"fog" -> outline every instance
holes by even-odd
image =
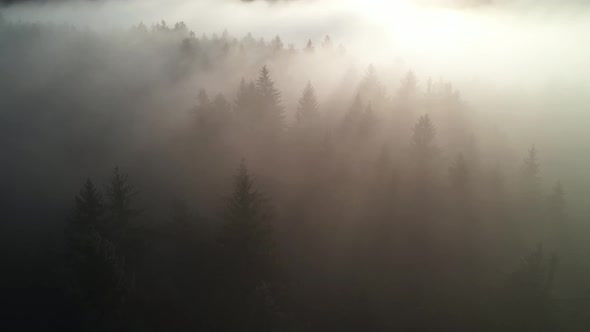
[[[590,111],[590,6],[583,1],[460,1],[294,0],[290,1],[176,0],[71,1],[17,1],[0,7],[0,103],[2,244],[7,263],[4,285],[14,309],[4,321],[11,327],[58,330],[351,331],[586,331],[590,326],[586,312],[590,305],[589,217]]]

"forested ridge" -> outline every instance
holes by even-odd
[[[451,82],[405,69],[394,78],[383,76],[378,65],[364,63],[360,72],[351,69],[346,46],[334,43],[330,37],[299,47],[276,38],[235,37],[226,31],[211,35],[194,33],[183,23],[159,23],[103,33],[77,27],[9,22],[0,18],[0,123],[2,179],[3,251],[7,255],[5,293],[12,307],[1,320],[14,328],[89,331],[588,331],[590,324],[589,264],[578,225],[586,220],[568,211],[568,189],[559,179],[543,175],[545,147],[534,142],[514,142],[500,130],[488,130],[488,121]],[[514,146],[527,146],[513,159]]]

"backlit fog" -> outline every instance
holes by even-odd
[[[468,0],[293,0],[289,1],[185,0],[73,1],[16,1],[0,6],[0,185],[2,251],[8,262],[5,284],[16,312],[4,321],[17,327],[69,330],[346,331],[588,331],[590,323],[590,254],[590,185],[590,5],[584,1]]]

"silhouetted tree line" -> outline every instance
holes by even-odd
[[[40,100],[19,99],[17,83],[1,82],[8,98],[3,116],[3,138],[20,137],[13,126],[24,123],[27,116],[41,127],[23,125],[29,136],[8,149],[7,154],[20,161],[44,160],[36,166],[50,168],[51,172],[25,171],[41,179],[50,174],[61,174],[67,192],[89,175],[72,202],[61,188],[38,192],[28,203],[16,188],[12,202],[40,209],[33,217],[63,236],[51,235],[56,241],[37,244],[57,252],[44,256],[52,266],[42,268],[60,303],[49,327],[63,330],[108,331],[118,330],[293,331],[582,331],[590,327],[584,298],[577,302],[559,295],[562,260],[567,262],[570,234],[564,187],[558,181],[549,193],[544,190],[538,147],[523,152],[521,165],[513,165],[477,143],[477,126],[459,92],[448,82],[429,80],[422,85],[413,71],[406,72],[393,93],[388,93],[376,67],[371,65],[353,89],[339,91],[336,100],[324,99],[311,82],[296,88],[296,105],[287,105],[269,66],[243,60],[249,57],[271,61],[280,72],[282,62],[272,62],[271,57],[296,57],[318,52],[311,40],[300,54],[277,37],[268,43],[248,35],[240,41],[227,34],[198,37],[181,22],[171,26],[163,21],[149,28],[142,23],[130,32],[144,36],[138,43],[172,43],[179,51],[164,59],[171,81],[200,66],[225,68],[228,73],[242,75],[236,61],[259,70],[256,77],[245,76],[234,89],[203,89],[192,92],[193,108],[169,127],[150,126],[139,120],[164,121],[165,116],[139,112],[151,99],[135,103],[128,100],[159,89],[160,82],[151,82],[120,92],[72,90],[77,94],[99,94],[98,102],[80,115],[73,111],[85,101],[71,97],[73,105],[62,104],[60,93],[81,82],[66,79],[94,57],[86,53],[79,62],[70,64],[63,87],[34,85],[30,94],[38,92]],[[33,40],[43,33],[44,26],[1,23],[0,35]],[[75,40],[78,46],[98,47],[106,41],[91,32],[70,32],[89,40]],[[125,159],[130,178],[116,166],[105,183],[92,181],[119,159]],[[30,153],[45,136],[54,149],[39,156]],[[66,206],[70,202],[69,213],[46,214],[45,205]],[[322,51],[339,56],[328,36],[321,43]],[[170,102],[165,96],[162,109],[183,106]],[[44,101],[53,113],[46,114],[39,109]],[[55,28],[56,33],[67,35],[70,28]],[[17,172],[17,164],[6,169]],[[6,55],[21,54],[12,49]]]

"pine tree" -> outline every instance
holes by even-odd
[[[112,173],[110,184],[107,189],[107,195],[109,200],[109,204],[108,206],[110,210],[114,225],[116,231],[122,231],[127,225],[129,219],[138,215],[140,211],[132,207],[132,199],[138,192],[130,185],[129,185],[127,180],[128,176],[121,174],[118,167],[115,167]]]
[[[322,42],[322,48],[326,50],[331,50],[333,48],[333,44],[331,39],[329,35],[326,35]]]
[[[89,227],[98,228],[100,220],[104,213],[104,202],[102,196],[98,191],[92,181],[88,178],[79,194],[75,199],[75,207],[74,218],[78,226],[83,227]]]
[[[527,156],[524,160],[522,165],[521,176],[522,183],[521,184],[521,188],[523,197],[527,202],[532,203],[537,200],[540,194],[540,179],[539,175],[540,171],[540,165],[538,159],[537,150],[534,144],[529,151]]]
[[[242,161],[235,176],[232,195],[227,199],[224,214],[224,227],[220,245],[234,254],[245,258],[238,263],[245,269],[262,277],[266,271],[266,266],[272,250],[272,230],[269,221],[269,212],[266,199],[255,189],[253,181],[248,171],[244,161]]]
[[[509,327],[504,326],[504,330],[525,331],[556,331],[552,315],[552,309],[551,292],[553,288],[554,280],[557,269],[558,259],[556,255],[552,255],[548,258],[543,249],[540,243],[536,250],[532,253],[523,258],[521,264],[515,272],[510,276],[506,290],[504,308],[507,313],[507,317],[501,318]]]
[[[283,125],[284,109],[281,103],[281,93],[275,86],[274,82],[270,76],[270,72],[266,66],[263,66],[256,82],[256,87],[259,100],[259,106],[262,113],[264,125],[271,127],[265,129],[275,131],[282,129]]]
[[[271,45],[271,47],[273,51],[273,52],[278,53],[282,51],[283,51],[284,45],[282,41],[278,35],[272,40]]]
[[[401,102],[409,102],[413,101],[416,97],[418,93],[418,82],[416,76],[413,71],[408,71],[404,77],[401,81],[400,87],[398,91],[398,97]]]
[[[121,312],[123,301],[133,286],[133,281],[126,271],[125,258],[119,254],[114,244],[101,235],[101,229],[97,224],[104,212],[102,198],[91,181],[87,180],[81,192],[77,197],[73,217],[66,232],[66,242],[67,246],[66,259],[66,265],[68,293],[78,305],[82,311],[81,316],[85,329],[96,329],[100,330],[114,327]]]
[[[319,105],[317,99],[316,95],[315,90],[311,84],[311,82],[308,82],[305,88],[301,97],[300,97],[296,115],[296,119],[298,124],[309,125],[313,120],[317,118]]]
[[[385,95],[385,90],[381,82],[379,81],[375,67],[371,64],[368,68],[359,86],[359,92],[363,97],[364,100],[367,100],[372,103],[378,109],[383,106],[386,98]]]
[[[235,110],[238,115],[242,115],[250,117],[254,117],[253,113],[256,105],[257,97],[257,93],[255,84],[253,81],[247,82],[242,78],[235,101]]]
[[[306,45],[305,49],[304,47],[304,52],[310,54],[314,52],[315,48],[312,43],[311,38]]]
[[[225,293],[223,302],[231,308],[225,309],[231,313],[231,319],[227,320],[228,329],[238,328],[249,330],[267,331],[275,318],[276,312],[274,301],[274,293],[276,278],[276,265],[268,201],[255,189],[253,181],[243,160],[234,179],[233,192],[226,202],[226,206],[223,215],[223,228],[219,240],[223,259],[225,283],[224,289]]]
[[[211,102],[208,95],[207,91],[204,89],[200,89],[197,96],[197,112],[198,112],[200,116],[206,113],[210,110]]]
[[[429,117],[428,114],[425,114],[420,117],[418,121],[414,126],[412,140],[414,151],[420,159],[427,158],[431,157],[435,149],[434,144],[434,139],[436,134],[436,130]]]

